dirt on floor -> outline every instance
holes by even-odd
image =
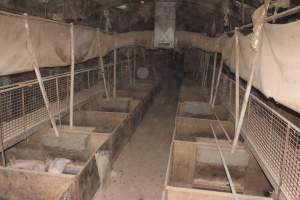
[[[143,120],[137,129],[130,142],[122,152],[114,164],[113,169],[111,183],[102,191],[98,191],[93,200],[157,200],[161,199],[167,166],[170,147],[174,125],[177,106],[177,101],[178,91],[174,82],[164,82],[162,91],[160,93],[156,98],[153,104],[149,109]]]

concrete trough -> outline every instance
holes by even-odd
[[[96,96],[94,99],[88,102],[80,108],[80,110],[91,111],[115,112],[124,113],[128,113],[131,132],[133,134],[136,128],[140,122],[142,118],[143,105],[141,101],[139,100],[134,99],[126,97],[113,98],[107,99],[100,96]]]
[[[106,112],[95,111],[85,110],[79,110],[74,112],[74,126],[88,127],[93,128],[93,132],[98,133],[104,133],[110,135],[109,140],[109,149],[111,153],[111,159],[114,160],[116,159],[123,148],[129,141],[132,133],[130,126],[130,119],[128,113]],[[69,124],[69,116],[65,116],[62,120],[62,124]]]
[[[184,117],[200,118],[207,119],[216,119],[215,115],[217,115],[220,120],[228,120],[229,118],[229,114],[227,110],[222,106],[216,105],[213,109],[209,103],[193,101],[186,101],[178,104],[177,115],[177,116]]]
[[[225,130],[228,136],[231,140],[234,138],[234,125],[232,122],[228,121],[221,121],[213,120],[196,118],[182,117],[176,117],[176,128],[174,140],[179,140],[186,141],[195,142],[200,138],[214,138],[214,137],[211,130],[210,124],[214,125],[213,126],[218,139],[223,140],[228,140],[227,136],[225,135],[224,130]]]
[[[158,93],[160,89],[160,85],[157,83],[158,84],[142,83],[137,83],[135,87],[128,87],[124,86],[122,87],[118,87],[117,94],[118,97],[126,97],[131,98],[142,101],[143,105],[142,109],[143,107],[142,113],[145,113],[146,111],[152,103],[156,94]]]

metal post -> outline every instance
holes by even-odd
[[[206,71],[206,52],[203,51],[202,62],[201,61],[202,75],[202,84],[201,82],[203,88],[204,86]]]
[[[218,76],[215,90],[215,94],[213,98],[212,105],[213,109],[214,108],[217,95],[218,91],[218,89],[219,85],[222,72],[223,68],[223,63],[224,65],[223,61],[224,63],[223,55],[221,55],[221,60],[219,68]]]
[[[91,86],[90,81],[90,71],[88,69],[87,73],[88,79],[88,90]]]
[[[238,31],[236,27],[235,29],[235,79],[236,83],[235,86],[235,131],[237,131],[237,129],[239,118],[239,85],[240,81],[239,80],[239,46]]]
[[[285,137],[285,141],[284,152],[282,160],[282,163],[280,163],[280,168],[279,177],[280,177],[278,186],[277,191],[275,187],[276,196],[277,198],[275,199],[279,199],[280,195],[280,192],[282,184],[282,180],[284,168],[286,164],[287,153],[288,151],[289,145],[290,131],[291,127],[290,124],[287,124],[286,134]]]
[[[113,88],[113,97],[116,98],[116,89],[117,79],[116,81],[117,77],[117,53],[116,46],[115,44],[114,53],[114,73]]]
[[[2,161],[2,165],[5,166],[6,166],[6,162],[5,149],[4,144],[3,129],[3,124],[1,121],[0,126],[0,132],[1,136],[0,134],[1,140],[1,149]]]
[[[209,53],[206,53],[205,58],[205,70],[204,81],[203,79],[204,82],[202,83],[204,88],[205,87],[207,86],[207,80],[208,72],[210,61],[210,57],[211,57]]]
[[[111,98],[110,97],[109,92],[107,87],[107,83],[105,74],[105,70],[104,65],[103,58],[101,55],[100,58],[101,72],[102,70],[101,74],[102,73],[104,83],[105,91],[107,99]]]
[[[52,113],[50,109],[49,102],[47,95],[42,78],[39,68],[39,66],[37,58],[33,49],[33,47],[30,38],[30,30],[27,17],[27,14],[24,14],[25,18],[25,28],[27,35],[27,48],[30,55],[31,56],[34,67],[34,70],[37,77],[40,89],[42,94],[46,109],[47,109],[49,117],[55,133],[57,137],[59,134],[54,118]]]
[[[213,70],[212,77],[211,89],[210,96],[210,104],[212,104],[213,96],[214,87],[215,79],[215,74],[217,61],[217,57],[218,53],[216,52],[215,51],[214,58]]]
[[[245,23],[245,5],[244,0],[242,0],[241,10],[242,8],[241,13],[242,25],[246,24]]]
[[[136,47],[134,47],[134,59],[133,74],[133,84],[135,87],[136,83]]]
[[[130,62],[130,58],[128,57],[130,57],[129,53],[129,49],[127,52],[127,56],[128,68],[129,81],[129,85],[132,86],[132,71]]]
[[[100,32],[98,28],[97,31],[97,45],[99,56],[99,65],[101,66],[102,76],[104,84],[105,91],[106,95],[106,98],[109,99],[109,93],[108,91],[106,78],[105,74],[105,70],[104,66],[103,57],[101,56],[101,52],[100,37]]]
[[[70,48],[71,55],[71,77],[70,94],[70,110],[69,127],[72,128],[73,128],[74,110],[74,88],[75,70],[75,49],[74,32],[74,26],[72,22],[70,27],[71,49]]]
[[[23,129],[25,139],[27,139],[26,130],[26,121],[25,106],[25,101],[24,88],[22,88],[21,91],[22,95],[21,93],[22,99],[22,113]]]
[[[56,78],[56,91],[57,99],[58,109],[59,123],[61,127],[61,112],[60,107],[61,109],[60,98],[59,89],[58,85],[59,81],[58,83],[58,78]]]

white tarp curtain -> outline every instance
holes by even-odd
[[[28,18],[28,22],[30,30],[30,36],[33,47],[35,53],[40,67],[44,67],[65,66],[70,64],[70,26],[67,24],[60,24],[52,22],[47,22],[37,19]],[[27,36],[25,28],[25,17],[4,15],[0,15],[0,71],[0,75],[5,75],[19,73],[33,70],[32,58],[30,56],[27,49]],[[75,36],[75,48],[76,60],[79,62],[84,61],[90,58],[97,56],[97,47],[96,38],[97,32],[93,29],[85,27],[75,26],[74,30]]]
[[[291,23],[282,25],[277,25],[265,24],[263,31],[261,52],[258,58],[257,69],[254,80],[254,86],[268,97],[272,97],[278,102],[300,113],[300,61],[299,57],[300,35],[300,21]],[[61,24],[29,18],[29,23],[31,34],[31,39],[40,67],[48,67],[65,66],[70,64],[70,26],[65,24]],[[0,14],[0,75],[6,75],[19,73],[33,70],[32,62],[27,50],[26,35],[24,23],[24,17],[16,16],[12,16]],[[79,26],[75,26],[75,54],[76,62],[82,62],[100,55],[105,55],[114,48],[135,45],[142,46],[148,48],[153,48],[153,31],[141,31],[110,35],[100,33],[99,38],[101,49],[97,49],[97,31],[88,27]],[[216,38],[210,38],[197,33],[193,33],[182,31],[176,31],[176,47],[194,47],[213,52],[214,51],[222,53],[226,62],[233,72],[235,71],[234,67],[235,53],[234,37],[223,36]],[[250,67],[254,53],[250,46],[252,34],[245,36],[239,33],[240,47],[240,75],[243,79],[248,80],[250,73]]]
[[[278,102],[300,113],[300,56],[299,58],[300,50],[299,51],[300,43],[300,21],[279,25],[269,24],[265,24],[262,33],[261,50],[256,63],[256,71],[253,82],[254,87],[261,91],[265,96],[274,98]],[[248,80],[250,73],[252,59],[254,58],[254,52],[251,48],[251,40],[252,34],[245,36],[239,33],[240,51],[240,75],[243,79]],[[222,53],[228,66],[229,66],[232,72],[235,72],[235,41],[234,37],[229,38],[227,37],[223,37],[222,42],[223,46]]]

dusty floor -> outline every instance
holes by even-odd
[[[99,191],[95,196],[94,200],[157,200],[161,199],[167,165],[172,134],[174,127],[174,123],[177,106],[177,96],[178,92],[175,83],[165,82],[162,90],[155,100],[153,104],[149,109],[143,120],[137,129],[129,144],[123,151],[120,156],[114,164],[112,180],[109,186],[102,192]]]

